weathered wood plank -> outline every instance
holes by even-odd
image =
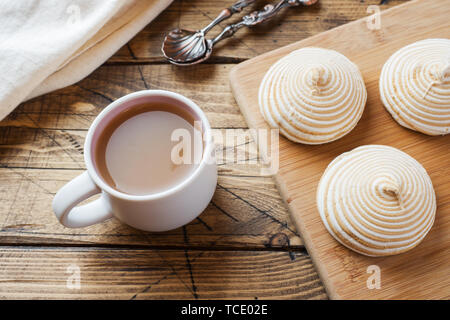
[[[12,168],[55,169],[67,169],[80,170],[85,169],[83,148],[87,130],[83,129],[77,130],[68,130],[22,127],[11,127],[0,127],[0,166]],[[230,175],[259,176],[261,171],[261,160],[254,141],[248,131],[231,129],[213,129],[214,134],[218,137],[216,143],[216,156],[220,175]],[[242,142],[237,140],[234,135],[241,134]]]
[[[75,233],[75,238],[72,231],[59,226],[52,214],[50,205],[53,196],[59,187],[84,170],[82,147],[86,131],[66,130],[53,130],[34,128],[12,127],[3,127],[0,146],[1,162],[0,178],[3,182],[3,208],[1,216],[11,220],[10,212],[13,211],[13,220],[2,224],[3,241],[22,243],[36,241],[41,242],[54,241],[56,233],[59,241],[99,241],[103,243],[143,243],[148,244],[146,240],[130,231],[125,235],[120,233],[114,234],[102,228],[92,235],[92,227],[87,233],[83,230]],[[271,220],[249,222],[256,216],[245,218],[241,217],[250,210],[270,210],[272,215],[276,213],[280,226],[289,223],[284,206],[281,202],[274,184],[270,178],[251,176],[257,174],[258,165],[234,164],[234,159],[219,158],[220,183],[227,190],[237,189],[234,194],[223,189],[219,189],[213,206],[208,209],[202,216],[212,216],[199,225],[199,220],[191,224],[200,226],[206,224],[209,231],[217,224],[220,229],[203,235],[197,234],[192,242],[198,246],[206,246],[220,238],[218,245],[246,245],[267,246],[274,234],[270,233],[264,236],[273,226],[268,229],[262,225],[272,225]],[[163,242],[157,237],[150,244],[155,245],[182,245],[184,237],[180,231],[176,236],[178,240],[173,242],[173,235],[165,234]],[[245,160],[256,156],[256,151],[242,149],[246,146],[236,148]],[[44,231],[40,224],[23,222],[23,216],[28,220],[46,221]],[[236,230],[229,231],[228,225],[235,220],[240,221]],[[230,221],[216,218],[217,213],[230,216]],[[287,245],[285,238],[297,237],[290,233],[288,237],[281,235],[282,245]],[[218,154],[228,146],[218,146]],[[10,202],[18,196],[24,200]],[[106,234],[101,240],[96,237],[100,234]],[[23,170],[29,168],[46,170]],[[236,233],[249,233],[246,235],[237,235]],[[245,201],[237,198],[238,193]],[[79,232],[83,233],[82,238],[78,237]],[[238,217],[233,217],[235,211]],[[235,205],[229,207],[230,202]],[[235,240],[228,240],[235,236]],[[45,186],[50,183],[50,188]],[[52,183],[58,183],[55,187]],[[113,229],[118,228],[114,224]],[[297,238],[296,243],[300,243]]]
[[[198,102],[206,113],[215,131],[222,129],[245,128],[246,124],[230,92],[227,76],[229,65],[200,65],[195,72],[177,72],[175,67],[166,65],[157,66],[125,66],[103,67],[78,84],[32,100],[23,104],[8,117],[0,123],[0,163],[5,166],[16,167],[47,168],[65,168],[78,169],[84,167],[82,149],[86,132],[93,120],[103,108],[113,100],[125,94],[148,87],[177,91]],[[230,168],[230,161],[222,160],[222,151],[229,146],[217,145],[221,173],[250,175],[254,173],[249,166],[241,165]],[[241,147],[255,150],[254,145]],[[223,165],[223,161],[229,164]]]
[[[65,248],[39,247],[17,248],[0,247],[0,299],[9,299],[159,299],[325,299],[326,295],[309,257],[302,253],[250,251],[232,251],[152,250]],[[75,289],[69,277],[74,274],[74,270],[79,270],[80,280],[80,289]]]
[[[223,176],[219,177],[219,184],[212,202],[199,218],[182,228],[162,233],[146,233],[131,228],[114,219],[101,224],[81,229],[68,229],[59,224],[52,212],[51,203],[55,192],[71,179],[80,174],[80,170],[32,169],[0,168],[0,244],[59,244],[108,245],[139,245],[151,247],[194,247],[259,248],[302,248],[302,243],[292,224],[272,179],[268,177],[243,177]]]
[[[112,100],[132,91],[141,90],[147,87],[177,91],[197,101],[206,113],[216,131],[223,133],[246,125],[231,94],[228,82],[229,65],[203,65],[191,70],[180,70],[168,65],[103,67],[78,84],[32,100],[23,104],[5,120],[0,123],[0,177],[1,183],[0,225],[1,243],[44,243],[136,244],[150,246],[187,246],[252,247],[261,248],[273,246],[300,246],[301,242],[293,229],[284,205],[271,178],[258,177],[260,165],[237,161],[237,156],[244,160],[258,158],[254,141],[235,147],[227,140],[217,144],[216,152],[218,160],[220,180],[214,201],[203,214],[186,228],[190,244],[185,243],[185,234],[182,229],[162,234],[146,236],[113,220],[104,224],[80,230],[67,229],[59,225],[52,213],[51,204],[53,196],[60,187],[85,169],[83,157],[83,145],[88,127],[97,114]]]
[[[381,10],[406,2],[408,0],[391,0],[387,1],[375,0],[320,0],[318,4],[312,7],[304,8],[300,7],[287,9],[272,20],[251,29],[242,29],[231,38],[223,41],[214,49],[214,53],[208,63],[233,63],[250,58],[277,48],[322,32],[368,15],[367,8],[371,5],[378,5]],[[179,0],[175,2],[156,19],[145,28],[111,58],[108,63],[157,62],[164,62],[160,50],[162,41],[166,33],[174,28],[197,29],[203,28],[219,13],[221,9],[232,4],[236,0],[217,0],[207,1],[197,0],[183,1]],[[219,33],[228,23],[238,21],[241,15],[237,15],[229,20],[221,23],[217,28],[211,31],[208,37],[212,37]],[[261,8],[270,1],[262,0],[244,11],[246,13]]]
[[[155,65],[153,66],[121,66],[103,67],[78,84],[32,100],[21,105],[8,117],[0,123],[0,163],[4,166],[30,168],[54,168],[79,169],[84,168],[82,148],[87,129],[101,110],[113,100],[125,94],[148,87],[177,91],[196,101],[206,113],[215,131],[225,134],[225,130],[234,130],[234,128],[245,128],[246,124],[238,108],[230,91],[227,75],[230,65],[202,65],[194,70],[180,69],[167,65]],[[234,165],[230,159],[223,159],[230,147],[229,141],[224,140],[225,145],[218,144],[217,153],[221,174],[246,175],[253,175],[258,172],[258,167],[251,165]],[[245,153],[243,159],[253,158],[256,151],[254,144],[242,145],[235,153],[241,155]]]
[[[228,76],[231,65],[200,65],[193,68],[180,68],[170,65],[153,65],[133,66],[102,66],[85,79],[74,85],[31,100],[22,104],[11,114],[7,118],[0,122],[0,126],[14,126],[53,129],[88,129],[91,123],[101,110],[114,100],[132,92],[147,89],[162,89],[177,92],[186,96],[196,102],[205,112],[213,128],[243,128],[247,126],[230,90]]]

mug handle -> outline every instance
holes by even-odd
[[[88,226],[102,222],[112,217],[111,211],[103,195],[100,198],[82,206],[75,206],[79,203],[96,194],[101,193],[101,190],[93,181],[86,170],[85,172],[75,178],[62,187],[55,195],[52,205],[54,213],[62,225],[71,228],[79,228]]]

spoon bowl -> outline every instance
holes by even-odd
[[[241,21],[229,25],[218,35],[214,39],[206,40],[205,35],[209,30],[220,22],[230,17],[233,13],[238,12],[244,7],[254,2],[256,0],[240,0],[231,7],[223,10],[219,16],[203,29],[197,31],[193,31],[181,29],[176,29],[172,31],[165,37],[162,47],[162,52],[165,58],[170,62],[177,65],[185,66],[200,63],[208,59],[212,52],[213,47],[217,42],[230,37],[237,31],[244,26],[251,27],[270,19],[278,13],[283,7],[308,6],[315,4],[319,0],[280,0],[276,5],[268,4],[261,10],[253,12],[243,17]]]
[[[164,57],[174,64],[181,65],[198,63],[205,60],[210,54],[205,36],[210,30],[221,22],[231,17],[234,13],[239,12],[244,8],[255,2],[257,0],[239,0],[230,7],[223,9],[217,17],[204,28],[200,30],[194,31],[182,29],[176,29],[170,32],[165,38],[163,42],[162,50]]]
[[[207,44],[203,32],[180,29],[175,29],[166,36],[163,42],[162,51],[166,59],[175,64],[186,63],[191,63],[204,57],[207,50]]]

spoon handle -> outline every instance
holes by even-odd
[[[257,0],[239,0],[230,7],[222,10],[220,14],[208,25],[204,28],[201,31],[205,34],[209,31],[215,26],[221,22],[229,18],[235,13],[240,12],[242,9],[255,2]]]
[[[302,4],[304,5],[306,1],[298,0],[280,0],[276,5],[268,4],[261,10],[253,12],[243,17],[241,21],[237,23],[229,25],[217,36],[211,40],[211,46],[222,40],[230,37],[237,31],[241,28],[245,26],[250,27],[266,21],[270,19],[278,13],[281,9],[285,7],[289,7],[298,6]],[[315,0],[310,2],[316,2]]]

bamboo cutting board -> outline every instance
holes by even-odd
[[[354,130],[342,139],[325,145],[311,146],[292,143],[284,138],[280,138],[280,167],[275,177],[283,198],[288,205],[292,217],[302,237],[331,298],[336,299],[450,299],[450,136],[431,137],[403,128],[394,121],[381,103],[378,90],[378,80],[383,65],[390,55],[403,46],[422,39],[431,38],[450,38],[450,0],[424,0],[410,2],[382,12],[379,30],[369,30],[366,19],[359,20],[257,57],[238,65],[231,70],[230,77],[232,90],[250,128],[268,128],[258,109],[258,87],[265,73],[273,63],[293,50],[308,46],[315,46],[337,50],[358,65],[364,77],[368,93],[368,101],[362,118]],[[323,172],[331,160],[342,153],[365,144],[382,144],[397,147],[414,157],[424,166],[431,177],[437,195],[438,207],[434,226],[421,244],[407,253],[395,256],[379,258],[370,258],[355,253],[342,246],[329,235],[321,221],[315,203],[316,188]],[[378,266],[381,288],[370,288],[375,275],[372,265]]]

